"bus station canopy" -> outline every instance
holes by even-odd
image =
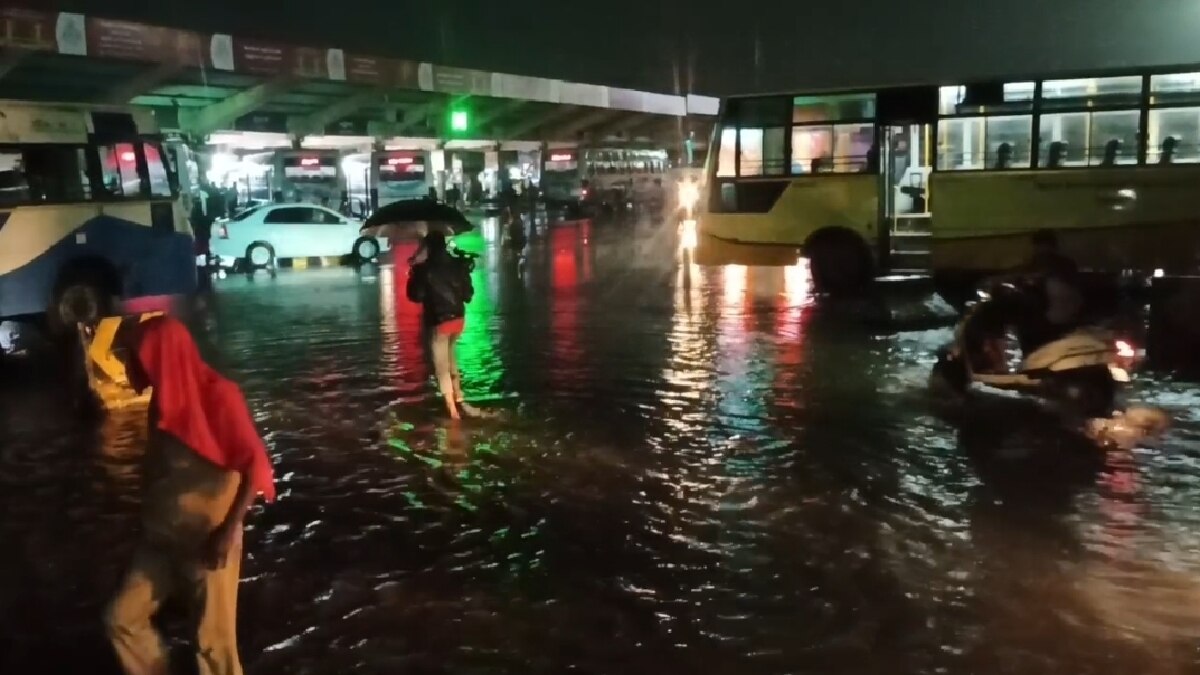
[[[337,47],[304,47],[256,40],[225,34],[207,34],[77,14],[7,6],[0,1],[0,98],[71,103],[133,104],[152,108],[162,128],[202,141],[219,131],[286,133],[296,138],[321,135],[487,139],[497,141],[575,142],[616,138],[677,142],[685,136],[706,139],[717,111],[717,99],[699,96],[682,96],[463,68],[358,53]]]

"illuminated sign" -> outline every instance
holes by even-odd
[[[573,154],[567,153],[563,154],[552,154],[549,161],[558,162],[572,161],[574,158]]]
[[[313,157],[308,157],[300,159],[300,166],[316,166],[320,164],[320,159]]]
[[[411,165],[414,161],[412,157],[390,157],[387,163],[392,166],[399,165]]]

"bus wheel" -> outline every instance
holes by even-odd
[[[352,255],[353,261],[357,264],[365,264],[373,262],[377,260],[380,253],[380,246],[377,240],[371,237],[364,236],[359,238],[355,243],[352,249]]]
[[[86,267],[67,272],[58,285],[47,315],[47,322],[53,335],[64,336],[74,330],[79,323],[93,327],[103,317],[112,314],[115,305],[114,296],[117,292],[115,274],[106,274],[102,269]]]
[[[252,272],[256,270],[274,267],[276,256],[274,249],[269,243],[263,242],[256,242],[248,246],[245,255],[245,267],[248,272]]]
[[[873,274],[872,263],[869,251],[857,235],[847,230],[826,230],[815,234],[805,245],[804,249],[810,263],[813,282],[817,291],[825,293],[845,293],[859,290],[866,286]]]

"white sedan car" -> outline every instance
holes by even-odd
[[[348,256],[356,262],[369,262],[377,259],[386,244],[373,237],[360,235],[361,221],[346,217],[330,209],[310,204],[261,204],[231,218],[214,223],[210,248],[222,267],[233,267],[242,260],[250,270],[274,266],[278,258],[294,258]]]

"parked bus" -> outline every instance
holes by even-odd
[[[346,177],[351,211],[360,214],[365,214],[382,206],[398,201],[426,198],[433,184],[429,159],[430,153],[426,151],[379,151],[349,155],[342,161]]]
[[[550,148],[543,153],[540,189],[548,206],[570,209],[621,208],[629,203],[655,198],[664,181],[670,181],[668,156],[665,150],[636,147],[587,147],[583,148]]]
[[[1087,270],[1189,272],[1196,270],[1200,228],[1191,195],[1200,183],[1200,72],[1158,72],[825,93],[735,98],[724,101],[707,168],[706,210],[699,222],[699,232],[731,241],[804,247],[817,285],[827,288],[862,283],[875,269],[914,270],[965,280],[1016,267],[1030,254],[1030,233],[1043,227],[1057,231],[1063,249]]]
[[[63,332],[79,322],[91,322],[114,310],[118,298],[187,294],[196,286],[193,242],[186,209],[181,203],[177,178],[166,155],[152,115],[147,111],[113,107],[88,107],[0,101],[0,320],[44,316],[51,327]]]
[[[246,178],[245,195],[248,203],[309,203],[338,209],[346,199],[346,187],[340,164],[340,153],[336,150],[278,150],[247,155],[242,160]]]

